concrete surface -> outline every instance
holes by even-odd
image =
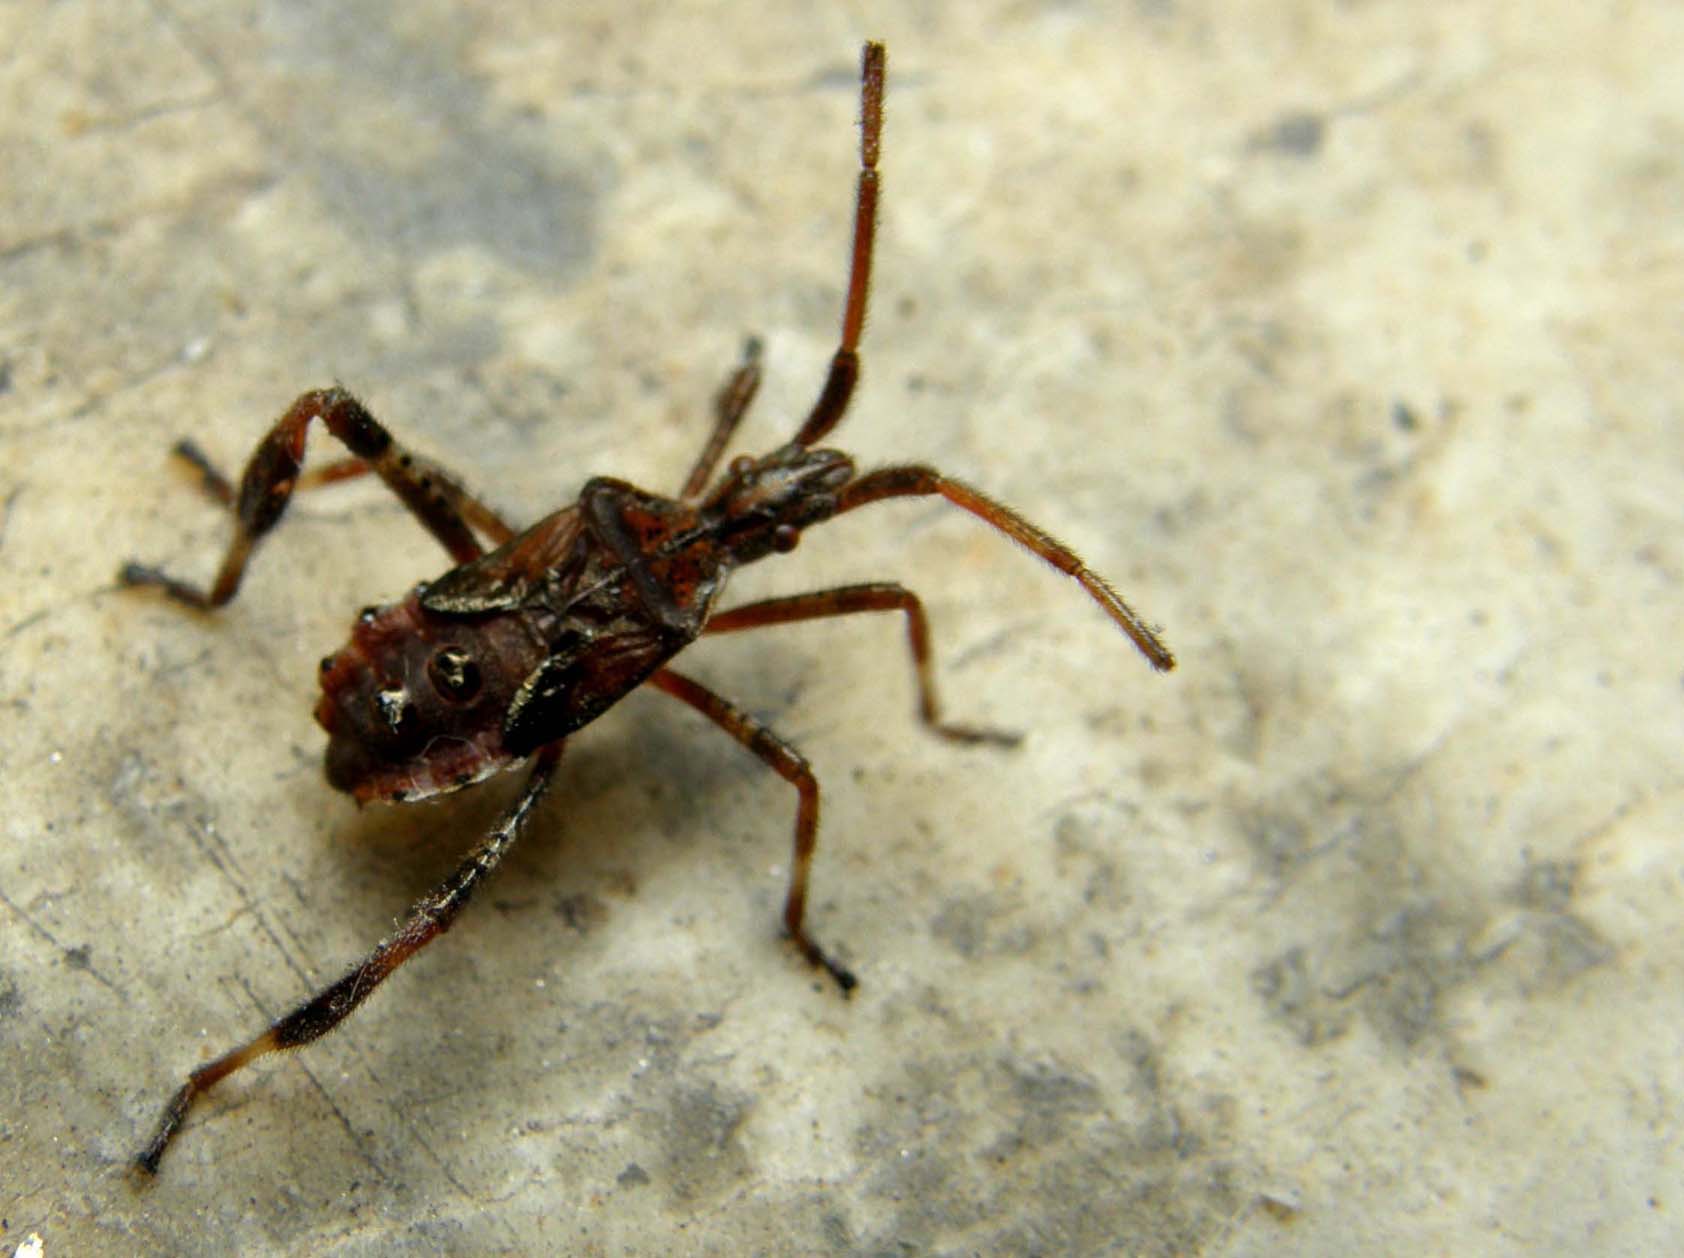
[[[96,1253],[1064,1254],[1661,1253],[1681,1247],[1684,631],[1680,370],[1684,355],[1684,7],[1658,3],[733,5],[47,3],[0,5],[0,750],[0,1250]],[[301,502],[225,615],[198,618],[112,583],[129,555],[208,575],[226,527],[165,452],[186,431],[232,467],[297,391],[337,380],[516,517],[536,518],[598,472],[674,487],[706,430],[706,400],[749,331],[767,336],[770,377],[742,443],[770,447],[808,404],[836,331],[853,169],[856,46],[870,33],[891,45],[885,212],[865,388],[837,441],[869,463],[916,457],[977,481],[1075,544],[1165,629],[1183,668],[1156,678],[1075,589],[941,505],[887,505],[813,533],[796,556],[743,575],[738,596],[898,577],[928,598],[954,714],[1031,731],[1016,753],[953,749],[918,731],[898,625],[884,618],[703,643],[687,667],[760,713],[809,753],[827,789],[813,924],[861,973],[853,1002],[825,989],[775,939],[793,793],[678,704],[640,693],[574,743],[556,795],[482,903],[329,1042],[231,1081],[192,1120],[150,1190],[131,1189],[122,1169],[183,1072],[336,974],[447,868],[517,785],[512,777],[445,805],[357,811],[321,781],[312,671],[357,609],[442,569],[439,553],[374,486],[345,486]]]

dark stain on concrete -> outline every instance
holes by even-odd
[[[1223,1230],[1245,1198],[1240,1175],[1225,1156],[1223,1106],[1218,1100],[1190,1102],[1168,1073],[1155,1042],[1140,1028],[1124,1027],[1108,1045],[1095,1045],[1094,1070],[1050,1055],[963,1053],[902,1063],[900,1074],[873,1091],[878,1099],[855,1132],[855,1146],[869,1170],[863,1197],[881,1207],[846,1252],[865,1255],[905,1252],[1034,1254],[1110,1252],[1122,1241],[1132,1254],[1197,1253]],[[1120,1089],[1103,1081],[1118,1078],[1119,1067],[1126,1082]]]
[[[710,1081],[696,1082],[684,1078],[672,1087],[662,1108],[652,1117],[656,1129],[651,1134],[662,1153],[659,1178],[675,1201],[692,1203],[721,1196],[750,1175],[750,1161],[739,1139],[739,1130],[751,1108],[751,1099]]]
[[[1360,1019],[1384,1042],[1409,1054],[1444,1037],[1444,1007],[1450,994],[1473,983],[1498,994],[1556,989],[1613,958],[1613,949],[1595,928],[1571,910],[1577,869],[1569,863],[1530,860],[1511,885],[1482,887],[1431,854],[1455,850],[1456,843],[1430,831],[1439,810],[1420,798],[1414,768],[1369,787],[1340,787],[1321,779],[1307,780],[1271,802],[1243,810],[1237,824],[1252,850],[1260,880],[1274,888],[1264,913],[1290,917],[1292,942],[1257,965],[1250,974],[1251,990],[1270,1016],[1307,1049],[1342,1037]]]
[[[330,207],[379,247],[412,257],[471,240],[522,269],[564,277],[590,257],[594,247],[594,198],[585,180],[560,168],[532,121],[496,111],[481,82],[465,69],[476,19],[465,11],[441,13],[438,20],[416,23],[394,10],[355,9],[311,0],[272,7],[262,27],[272,42],[266,51],[289,71],[285,92],[273,104],[289,156],[302,164]],[[377,138],[365,133],[372,124],[382,128]]]

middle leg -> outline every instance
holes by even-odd
[[[707,716],[797,789],[799,800],[795,825],[791,877],[784,910],[784,923],[791,940],[809,963],[828,972],[846,995],[858,984],[854,974],[819,947],[804,925],[809,873],[816,842],[819,811],[819,786],[807,760],[750,714],[686,676],[664,668],[649,678],[652,684]]]

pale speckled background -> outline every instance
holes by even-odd
[[[0,1252],[38,1232],[48,1253],[1654,1254],[1684,1247],[1683,662],[1684,8],[1672,3],[1257,4],[571,5],[98,3],[0,4],[0,825]],[[356,812],[320,780],[312,669],[357,609],[442,568],[436,549],[375,486],[348,486],[301,502],[226,615],[202,619],[112,585],[130,554],[208,574],[226,529],[164,452],[185,431],[233,466],[297,391],[337,379],[516,517],[536,518],[596,472],[672,487],[706,430],[705,401],[750,330],[768,337],[770,379],[743,441],[770,446],[808,403],[835,333],[849,210],[857,43],[871,33],[891,44],[885,211],[865,389],[838,440],[868,463],[923,458],[984,485],[1076,544],[1163,626],[1184,667],[1155,678],[1076,591],[941,505],[888,505],[814,533],[792,558],[743,575],[738,595],[898,577],[928,598],[954,714],[1032,731],[1017,753],[956,750],[919,733],[896,623],[878,618],[705,643],[687,667],[768,718],[811,756],[828,790],[813,922],[863,977],[844,1003],[775,941],[793,793],[678,704],[640,694],[575,742],[553,802],[474,912],[332,1040],[226,1085],[192,1121],[150,1191],[132,1191],[120,1171],[181,1072],[335,975],[450,865],[515,781],[440,806]]]

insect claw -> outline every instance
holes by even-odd
[[[851,997],[853,990],[858,986],[858,980],[851,971],[829,957],[821,954],[821,965],[837,983],[844,997]]]
[[[787,936],[809,964],[826,972],[836,982],[844,997],[848,997],[858,985],[858,980],[851,970],[824,951],[803,930],[798,933],[793,933]]]

